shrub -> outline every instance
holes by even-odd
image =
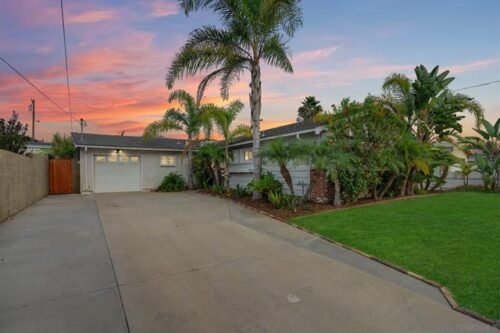
[[[293,211],[296,212],[298,208],[300,208],[303,204],[303,199],[302,197],[286,194],[284,194],[283,197],[283,203],[285,208]]]
[[[284,197],[281,193],[277,192],[272,192],[272,191],[268,193],[268,200],[274,208],[279,209],[280,209],[284,208],[285,204]]]
[[[179,173],[172,172],[165,176],[161,184],[158,189],[159,191],[166,192],[176,192],[184,190],[186,186],[186,183],[182,175],[178,174]]]
[[[351,170],[347,169],[341,169],[338,174],[339,178],[340,186],[342,190],[342,201],[347,202],[356,202],[361,194],[366,190],[367,185],[366,180],[363,176],[359,168],[355,168]]]
[[[211,192],[215,194],[224,194],[226,191],[224,186],[219,184],[214,184],[210,189]]]
[[[236,187],[237,188],[232,189],[232,191],[231,192],[233,197],[238,198],[247,197],[251,195],[251,191],[245,186],[240,186],[238,183]]]
[[[282,183],[278,180],[275,177],[271,172],[265,171],[262,175],[260,180],[257,181],[253,180],[249,183],[248,187],[253,191],[261,192],[263,195],[263,197],[267,199],[270,192],[278,193],[282,193]]]

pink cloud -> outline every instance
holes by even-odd
[[[155,0],[151,2],[151,15],[154,17],[164,17],[168,16],[175,15],[178,13],[179,9],[176,3],[171,2],[162,0]]]
[[[451,65],[443,68],[447,68],[453,74],[469,72],[483,69],[488,68],[495,65],[500,64],[500,58],[495,58],[491,59],[486,59],[469,62],[468,63]]]
[[[76,14],[71,15],[67,18],[68,23],[92,23],[109,20],[116,16],[117,13],[113,10],[106,9],[108,10],[90,10]]]
[[[295,63],[308,63],[321,60],[326,59],[330,57],[339,50],[340,46],[331,46],[333,47],[329,47],[312,50],[299,53],[295,56],[293,57],[292,61]]]

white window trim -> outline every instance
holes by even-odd
[[[160,158],[160,166],[163,167],[176,167],[177,163],[177,156],[172,154],[168,155],[161,155]],[[173,159],[173,163],[163,163],[163,158],[167,158],[167,161],[170,157],[171,158]]]

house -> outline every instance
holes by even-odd
[[[30,141],[26,143],[26,147],[25,154],[46,154],[52,149],[52,145],[51,143],[36,141]]]
[[[144,191],[156,189],[160,184],[164,176],[172,172],[177,172],[187,178],[187,164],[184,160],[186,140],[162,138],[158,138],[145,141],[143,137],[72,133],[73,141],[78,151],[80,167],[80,184],[81,192],[104,193],[109,192]],[[233,188],[237,185],[245,186],[251,181],[253,172],[252,140],[244,138],[231,143],[230,148],[233,157],[230,166],[230,183]],[[269,129],[261,132],[261,141],[262,145],[271,140],[282,136],[285,140],[301,138],[306,139],[319,138],[324,131],[324,127],[310,122],[304,121]],[[297,187],[297,194],[302,195],[309,185],[309,165],[291,163],[290,170]],[[270,171],[279,179],[283,181],[277,165],[264,164],[262,169]],[[284,190],[289,191],[285,185]]]
[[[245,186],[253,179],[253,163],[252,140],[247,138],[243,138],[233,142],[229,145],[232,156],[232,161],[229,168],[230,176],[230,186],[234,188],[238,185]],[[261,132],[261,145],[265,146],[267,142],[280,138],[287,140],[302,139],[306,140],[319,139],[326,130],[326,126],[309,121],[303,121],[265,130]],[[294,185],[296,195],[303,196],[309,185],[310,177],[310,168],[308,164],[291,162],[288,166]],[[280,181],[285,184],[285,182],[280,172],[278,165],[264,162],[263,166],[263,170],[271,172]],[[288,187],[284,185],[282,191],[289,193]]]
[[[187,163],[183,163],[183,154],[187,140],[158,138],[145,141],[143,137],[72,133],[72,138],[76,148],[80,164],[80,186],[81,192],[92,192],[96,193],[113,192],[143,191],[154,190],[159,186],[164,176],[172,172],[177,172],[186,177],[187,173]]]

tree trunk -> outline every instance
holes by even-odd
[[[409,175],[409,171],[407,174],[406,173],[404,177],[403,184],[401,186],[399,196],[403,197],[404,195],[405,197],[406,189]]]
[[[447,177],[447,176],[449,172],[449,165],[448,167],[447,165],[443,167],[443,172],[441,176],[438,181],[430,190],[431,192],[436,190],[439,186],[441,186]]]
[[[260,127],[261,105],[261,73],[259,64],[253,64],[251,71],[251,81],[250,86],[251,90],[249,98],[250,103],[253,146],[253,176],[255,182],[261,179],[261,168],[262,164],[259,156],[260,144]],[[254,190],[252,197],[253,200],[261,199],[263,194]]]
[[[340,186],[338,176],[335,175],[333,181],[334,179],[334,189],[335,187],[334,198],[333,203],[334,207],[338,208],[342,206],[341,199]]]
[[[188,142],[188,170],[187,181],[188,189],[192,190],[194,186],[193,181],[192,162],[192,146],[191,139],[189,139]]]
[[[383,188],[379,195],[380,198],[383,198],[386,194],[394,182],[397,177],[397,173],[393,173]]]
[[[229,149],[228,144],[226,139],[225,152],[225,161],[224,180],[224,186],[227,194],[229,194],[230,190],[229,171]]]
[[[280,165],[280,172],[284,179],[286,183],[290,190],[291,194],[291,195],[295,196],[293,185],[292,178],[289,171],[286,166],[282,165],[281,167]]]
[[[221,177],[220,166],[218,165],[219,164],[214,162],[212,167],[214,171],[215,181],[215,185],[218,186],[222,183],[221,182],[220,175]]]

